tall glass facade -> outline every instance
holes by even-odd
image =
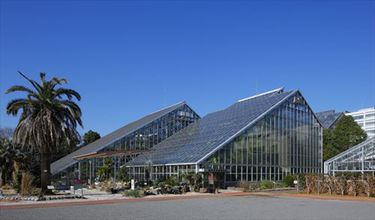
[[[284,101],[280,106],[268,113],[246,130],[242,132],[229,143],[219,149],[205,160],[199,163],[153,166],[150,175],[153,180],[183,173],[196,172],[208,173],[212,172],[217,174],[218,184],[223,186],[234,185],[242,181],[256,181],[269,180],[278,181],[283,179],[287,174],[308,173],[320,173],[322,168],[322,128],[312,111],[302,96],[298,92]],[[138,166],[130,167],[131,177],[137,179],[145,179],[145,166]]]
[[[322,162],[322,129],[312,112],[303,98],[297,95],[291,98],[277,109],[263,118],[233,141],[222,148],[204,162],[200,167],[209,170],[213,168],[217,170],[223,170],[225,174],[222,180],[226,185],[243,181],[253,181],[270,180],[279,181],[288,174],[305,173],[316,173],[321,172]]]

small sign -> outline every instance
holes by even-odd
[[[131,190],[135,190],[135,183],[134,179],[131,179]]]
[[[56,189],[55,188],[53,185],[49,185],[48,184],[47,189],[52,190]]]
[[[295,181],[293,182],[295,185],[299,183],[298,182],[297,180],[293,180]]]
[[[203,168],[199,168],[198,171],[199,172],[204,172],[204,169]]]

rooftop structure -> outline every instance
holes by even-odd
[[[324,173],[331,174],[335,175],[336,173],[349,172],[359,172],[363,173],[368,172],[375,172],[375,135],[374,137],[369,138],[365,141],[357,145],[352,147],[347,150],[324,162]]]
[[[370,137],[375,136],[375,108],[373,107],[371,108],[362,109],[354,112],[351,112],[345,114],[351,116],[352,116],[355,121],[356,121],[367,134]]]
[[[335,112],[335,110],[327,110],[329,111],[325,111],[316,113],[316,115],[321,123],[324,129],[325,128],[331,128],[335,127],[335,125],[344,114],[345,116],[344,112]]]
[[[322,165],[322,127],[300,92],[296,90],[285,92],[282,88],[240,100],[227,108],[207,115],[154,147],[150,152],[143,153],[127,164],[133,178],[140,179],[156,179],[181,173],[218,171],[223,184],[237,183],[241,181],[257,181],[265,179],[280,180],[286,175],[303,172],[320,172]],[[146,164],[152,166],[151,172],[145,169]]]
[[[55,175],[61,172],[65,173],[71,171],[79,175],[74,177],[81,179],[81,174],[85,173],[91,178],[95,173],[96,167],[102,165],[102,160],[85,161],[85,159],[111,157],[116,160],[118,167],[121,162],[126,162],[129,158],[122,160],[124,156],[133,156],[143,151],[148,150],[165,139],[199,119],[199,116],[183,101],[150,114],[138,120],[128,124],[95,141],[52,163],[51,168],[52,175]],[[90,161],[90,165],[86,164]],[[87,174],[89,169],[90,174]],[[114,158],[117,154],[118,157]]]

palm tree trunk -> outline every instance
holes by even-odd
[[[3,185],[3,170],[4,169],[0,168],[0,187],[4,186]]]
[[[50,156],[51,156],[49,151],[47,151],[41,153],[41,188],[43,193],[47,193],[48,189],[47,188],[48,185],[50,185]]]

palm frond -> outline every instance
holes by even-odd
[[[14,99],[9,102],[6,108],[6,110],[7,114],[16,115],[18,115],[17,114],[19,110],[24,108],[25,106],[29,104],[29,101],[26,99]]]
[[[36,93],[32,90],[24,86],[20,85],[17,85],[13,86],[7,90],[6,90],[5,94],[8,94],[12,92],[26,92],[30,94],[34,94]]]
[[[56,84],[60,85],[65,84],[69,83],[68,82],[65,78],[60,78],[54,77],[50,80]]]
[[[18,73],[22,76],[33,85],[33,87],[38,91],[36,92],[41,93],[42,91],[42,86],[37,83],[36,81],[32,80],[22,73],[23,72],[18,71]]]
[[[45,78],[46,74],[44,72],[40,72],[40,79],[42,83],[43,86],[45,86],[46,82]]]
[[[55,91],[55,96],[59,97],[60,98],[65,95],[70,101],[73,97],[74,96],[77,100],[81,100],[81,97],[79,93],[74,90],[70,89],[60,88]]]

